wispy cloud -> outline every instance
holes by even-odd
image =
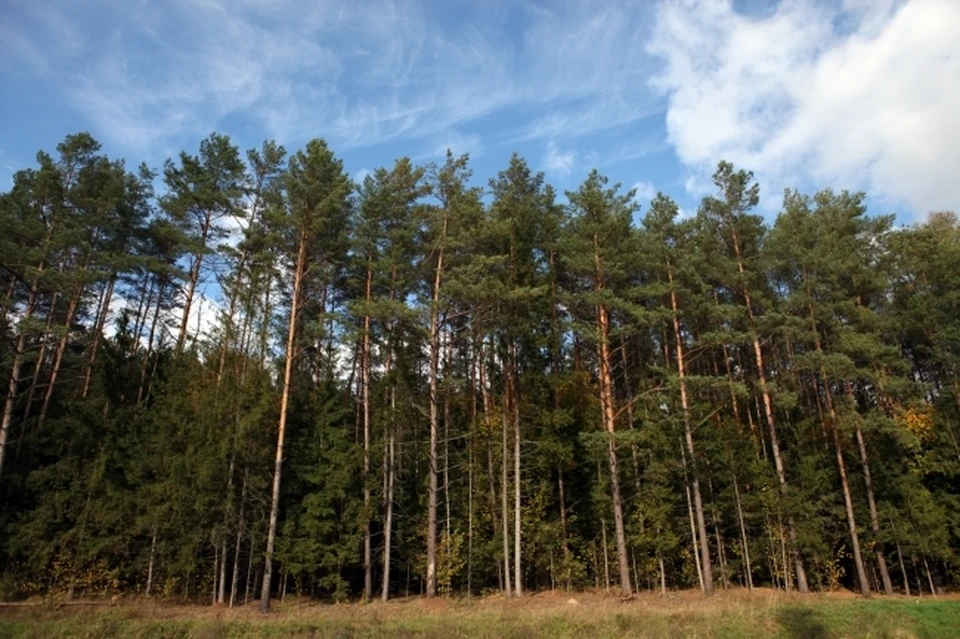
[[[248,1],[180,0],[162,5],[96,0],[77,7],[60,3],[21,17],[39,41],[56,40],[63,45],[40,49],[5,26],[0,33],[22,62],[51,70],[51,82],[62,82],[72,103],[95,124],[101,134],[138,149],[181,135],[205,134],[229,117],[245,118],[266,134],[286,141],[321,135],[348,149],[396,139],[435,138],[438,144],[453,130],[470,142],[464,126],[488,115],[511,109],[519,114],[497,133],[502,139],[567,139],[633,122],[651,113],[651,93],[644,83],[643,12],[630,0],[609,3],[600,10],[590,0],[525,5],[520,15],[508,3],[458,8],[463,14],[453,21],[435,6],[410,0],[315,3],[291,0],[265,5]],[[122,16],[108,29],[89,19],[96,12]]]
[[[955,40],[960,28],[960,4],[952,0],[911,0],[899,3],[848,0],[840,6],[803,1],[783,2],[759,17],[740,15],[729,0],[691,0],[661,3],[647,48],[665,64],[652,83],[668,100],[666,123],[671,144],[692,173],[688,187],[698,190],[710,183],[705,178],[721,157],[755,171],[768,194],[767,205],[776,207],[782,187],[810,185],[868,189],[892,205],[907,204],[917,213],[936,208],[960,208],[960,191],[955,172],[960,160],[960,52]]]
[[[542,161],[545,169],[549,173],[561,176],[566,176],[570,174],[574,167],[576,160],[576,154],[573,150],[561,151],[557,146],[555,142],[551,141],[547,145],[546,151]]]

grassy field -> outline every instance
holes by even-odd
[[[691,592],[671,593],[666,596],[646,594],[626,603],[599,593],[541,593],[513,602],[497,597],[468,600],[433,600],[411,599],[387,603],[330,605],[288,600],[277,604],[270,615],[260,615],[253,606],[241,609],[135,603],[106,606],[64,606],[0,607],[0,637],[64,638],[69,637],[193,638],[266,637],[436,637],[444,639],[463,637],[575,637],[579,639],[600,639],[606,637],[789,637],[806,638],[829,637],[960,638],[960,597],[923,598],[879,597],[863,599],[847,594],[797,596],[770,591],[744,592],[727,591],[710,598]]]

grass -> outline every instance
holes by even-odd
[[[666,596],[645,594],[626,604],[600,593],[540,593],[515,602],[496,597],[468,600],[433,600],[411,599],[388,603],[330,605],[288,600],[268,615],[260,615],[254,607],[229,609],[214,607],[129,603],[110,606],[53,606],[0,608],[0,637],[87,638],[109,637],[207,639],[245,637],[414,637],[452,639],[463,637],[514,638],[541,637],[574,637],[578,639],[600,639],[608,637],[688,637],[721,638],[778,637],[802,639],[856,637],[935,639],[960,636],[960,597],[929,598],[881,597],[862,599],[845,593],[799,596],[764,590],[755,592],[727,591],[708,598],[693,592],[670,593]]]

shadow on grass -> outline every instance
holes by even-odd
[[[823,639],[829,637],[827,627],[817,612],[811,608],[791,606],[780,609],[777,614],[777,620],[784,630],[787,637],[794,639]]]

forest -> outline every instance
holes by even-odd
[[[355,182],[322,138],[292,153],[270,140],[244,154],[227,136],[214,134],[157,169],[106,156],[93,136],[79,132],[17,174],[0,199],[0,382],[5,390],[0,437],[0,599],[129,595],[232,606],[296,595],[328,601],[502,594],[512,598],[543,590],[609,589],[624,598],[645,591],[759,589],[929,595],[955,588],[960,577],[960,223],[952,212],[931,212],[911,226],[866,210],[866,194],[827,189],[811,194],[787,190],[771,223],[759,212],[760,188],[750,171],[719,161],[709,194],[689,216],[661,192],[642,211],[633,193],[593,170],[575,191],[559,193],[518,155],[485,183],[473,175],[467,155],[421,165],[403,157]]]

